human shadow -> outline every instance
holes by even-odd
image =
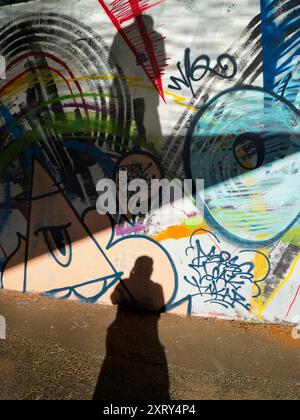
[[[137,259],[129,279],[120,282],[111,296],[112,303],[119,306],[116,318],[108,329],[106,343],[106,356],[102,366],[94,394],[93,400],[169,400],[169,378],[167,362],[164,348],[160,342],[158,334],[158,323],[164,304],[164,299],[162,287],[151,280],[153,269],[153,260],[145,256]]]
[[[131,127],[131,122],[135,121],[136,131],[135,147],[142,147],[152,150],[152,141],[147,130],[153,132],[156,138],[162,139],[162,131],[159,116],[158,109],[160,98],[159,91],[153,86],[153,81],[160,77],[161,67],[166,61],[166,57],[164,37],[154,29],[154,20],[150,15],[144,14],[136,17],[134,21],[117,33],[113,41],[110,52],[109,64],[113,67],[117,61],[121,67],[122,71],[128,82],[132,108],[130,112],[126,111],[125,106],[122,110],[122,103],[118,102],[118,116],[115,109],[111,109],[111,113],[116,120],[119,131],[115,139],[109,139],[114,145],[116,152],[120,153],[128,151],[129,141],[129,134]],[[115,80],[112,86],[112,97],[118,96],[118,89],[119,81]],[[131,50],[129,44],[131,45],[135,52]],[[147,68],[148,78],[146,74],[145,69]],[[150,74],[152,81],[148,80]],[[110,106],[114,107],[113,101]]]

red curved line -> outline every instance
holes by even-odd
[[[70,75],[71,79],[75,79],[75,77],[73,73],[69,68],[63,61],[51,54],[46,52],[39,52],[31,51],[33,52],[26,53],[21,55],[8,64],[7,65],[7,71],[21,60],[29,57],[34,56],[46,57],[51,59],[66,69]],[[80,94],[82,102],[86,104],[84,97],[82,89],[80,85],[77,80],[73,80]],[[89,119],[89,115],[87,110],[85,110],[86,117]]]
[[[70,84],[67,79],[63,76],[63,74],[56,69],[49,66],[37,66],[24,70],[24,71],[20,73],[4,85],[0,90],[0,94],[10,85],[12,84],[21,77],[32,70],[42,69],[45,68],[49,69],[55,73],[56,73],[64,80],[67,85],[70,92],[73,97],[74,101],[76,102],[74,94]]]

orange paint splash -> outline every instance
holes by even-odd
[[[156,235],[151,236],[151,238],[158,242],[160,242],[171,239],[177,240],[179,239],[186,238],[190,237],[192,233],[195,229],[194,228],[190,228],[186,226],[172,226],[170,227],[169,227],[165,230],[156,234]],[[196,234],[200,236],[208,232],[202,231],[201,230]],[[207,229],[207,227],[205,226],[199,226],[198,230],[199,229]]]

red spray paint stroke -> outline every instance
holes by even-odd
[[[142,63],[141,65],[144,71],[157,90],[164,101],[165,101],[162,80],[167,63],[165,58],[161,56],[159,51],[156,52],[156,43],[165,38],[155,38],[155,32],[151,33],[147,33],[147,29],[141,14],[150,9],[163,2],[165,0],[160,0],[150,5],[148,0],[113,0],[108,7],[107,0],[98,0],[110,19],[129,47],[135,56],[139,57],[139,49],[143,47],[148,57],[148,63]],[[134,19],[140,35],[139,39],[136,38],[130,39],[130,34],[122,26],[125,22]]]
[[[288,318],[293,307],[300,292],[300,285],[297,290],[296,294],[292,302],[286,315],[286,318]]]
[[[0,89],[0,94],[9,86],[19,79],[20,78],[33,70],[41,70],[46,68],[47,69],[57,74],[60,78],[64,80],[68,87],[68,89],[74,100],[76,101],[72,88],[69,82],[63,75],[61,72],[54,68],[49,66],[37,66],[33,67],[30,67],[30,68],[23,71],[10,80],[4,85]]]
[[[14,67],[19,62],[29,57],[32,57],[39,56],[51,59],[55,62],[59,64],[64,68],[66,69],[77,88],[81,98],[82,102],[86,105],[86,102],[83,93],[83,91],[79,83],[76,79],[73,73],[65,63],[61,60],[55,56],[49,53],[45,52],[35,51],[30,51],[32,52],[25,53],[19,56],[10,62],[7,66],[7,71]],[[87,109],[85,111],[87,119],[89,120],[89,115]]]

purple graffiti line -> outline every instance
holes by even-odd
[[[199,296],[205,298],[205,303],[214,303],[226,308],[230,308],[234,309],[239,306],[249,311],[251,307],[243,293],[244,287],[250,284],[256,288],[256,293],[251,297],[256,298],[261,295],[261,289],[260,285],[268,276],[270,269],[269,259],[259,251],[248,250],[239,252],[239,255],[234,256],[229,252],[221,250],[218,245],[220,241],[213,233],[203,230],[193,232],[193,234],[190,239],[190,245],[186,250],[186,256],[193,256],[189,266],[193,271],[193,275],[188,276],[184,276],[184,280],[198,291],[192,297]],[[259,254],[265,257],[268,269],[265,276],[259,279],[255,279],[254,270],[254,263],[250,261],[245,261],[241,254],[246,253]],[[207,246],[207,240],[195,239],[201,231],[204,235],[201,236],[207,239],[207,234],[215,244]]]

